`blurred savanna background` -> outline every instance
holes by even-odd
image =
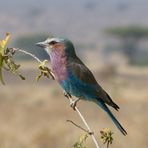
[[[120,111],[116,112],[112,110],[119,120],[127,130],[128,134],[126,137],[120,134],[109,118],[96,104],[89,102],[79,101],[78,106],[90,125],[99,141],[100,130],[109,127],[114,133],[114,141],[111,147],[116,148],[147,148],[148,146],[148,68],[148,0],[103,0],[84,0],[74,1],[64,0],[60,1],[56,0],[45,0],[43,1],[29,0],[22,1],[18,0],[8,1],[10,0],[0,0],[0,38],[3,38],[6,32],[10,32],[12,36],[9,47],[18,47],[26,50],[34,54],[41,59],[49,59],[45,51],[35,46],[36,42],[44,40],[48,37],[57,36],[63,36],[72,40],[75,45],[77,53],[93,72],[97,80],[112,97],[115,102],[120,106]],[[83,126],[83,124],[76,113],[69,106],[69,102],[64,98],[62,88],[54,81],[43,78],[38,82],[34,81],[39,72],[38,70],[38,63],[25,55],[17,54],[15,58],[17,62],[21,64],[21,73],[26,76],[27,80],[23,81],[8,72],[4,72],[6,86],[0,85],[0,148],[72,148],[75,143],[84,132],[65,121],[69,119]],[[95,147],[90,137],[88,137],[85,146],[91,148]],[[102,148],[106,147],[99,142]]]

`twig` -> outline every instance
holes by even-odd
[[[40,63],[42,63],[42,61],[34,55],[31,53],[21,49],[17,48],[12,48],[12,50],[21,52],[30,56]]]
[[[17,52],[15,51],[21,52],[27,55],[28,55],[33,58],[39,63],[42,64],[42,61],[33,54],[24,50],[23,50],[19,48],[8,48],[12,50],[12,52]],[[54,74],[52,72],[48,67],[44,67],[45,69],[46,70],[47,70],[50,75],[54,81],[55,79]]]
[[[86,132],[90,131],[88,132],[92,134],[90,134],[92,138],[92,141],[93,139],[95,146],[96,144],[96,148],[99,148],[98,142],[97,141],[94,135],[94,134],[88,125],[86,121],[81,113],[77,107],[75,105],[75,110],[78,114],[87,128],[89,130]],[[71,97],[68,96],[70,95],[65,96],[69,99],[70,103],[74,102],[73,101]]]
[[[91,135],[93,133],[91,133],[87,130],[82,127],[71,120],[66,120],[66,121],[71,123],[77,127]]]
[[[110,144],[108,140],[107,144],[107,148],[109,148],[109,144]]]

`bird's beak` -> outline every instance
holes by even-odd
[[[44,42],[39,42],[35,44],[37,45],[36,46],[43,48],[44,48],[48,45]]]

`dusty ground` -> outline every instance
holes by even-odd
[[[31,70],[32,64],[27,64],[23,73],[27,76],[28,80],[23,82],[14,76],[7,74],[6,72],[5,77],[7,85],[5,86],[0,85],[0,148],[71,148],[83,132],[69,123],[65,123],[67,119],[70,119],[81,125],[83,125],[79,117],[69,106],[69,102],[63,97],[62,90],[57,84],[56,82],[45,79],[35,83],[34,77],[38,73],[32,69]],[[96,77],[103,87],[107,90],[114,100],[121,108],[119,112],[112,110],[117,117],[129,133],[126,137],[122,136],[105,113],[96,105],[93,103],[80,101],[77,105],[86,118],[89,124],[94,131],[99,141],[99,131],[106,127],[111,128],[115,134],[114,135],[114,141],[111,147],[116,148],[148,148],[148,142],[147,138],[148,132],[148,87],[148,69],[134,68],[127,67],[119,69],[117,73],[113,74],[102,75],[100,71],[94,71]],[[87,148],[93,148],[94,146],[90,137],[89,137],[86,143]]]

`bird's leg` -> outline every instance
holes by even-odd
[[[73,109],[74,111],[77,104],[77,102],[81,99],[78,98],[76,99],[71,101],[70,104],[70,105]],[[71,94],[65,91],[63,92],[65,97],[69,99],[70,98],[72,98]]]
[[[78,98],[70,102],[70,105],[73,109],[74,111],[77,104],[77,102],[81,99]]]

